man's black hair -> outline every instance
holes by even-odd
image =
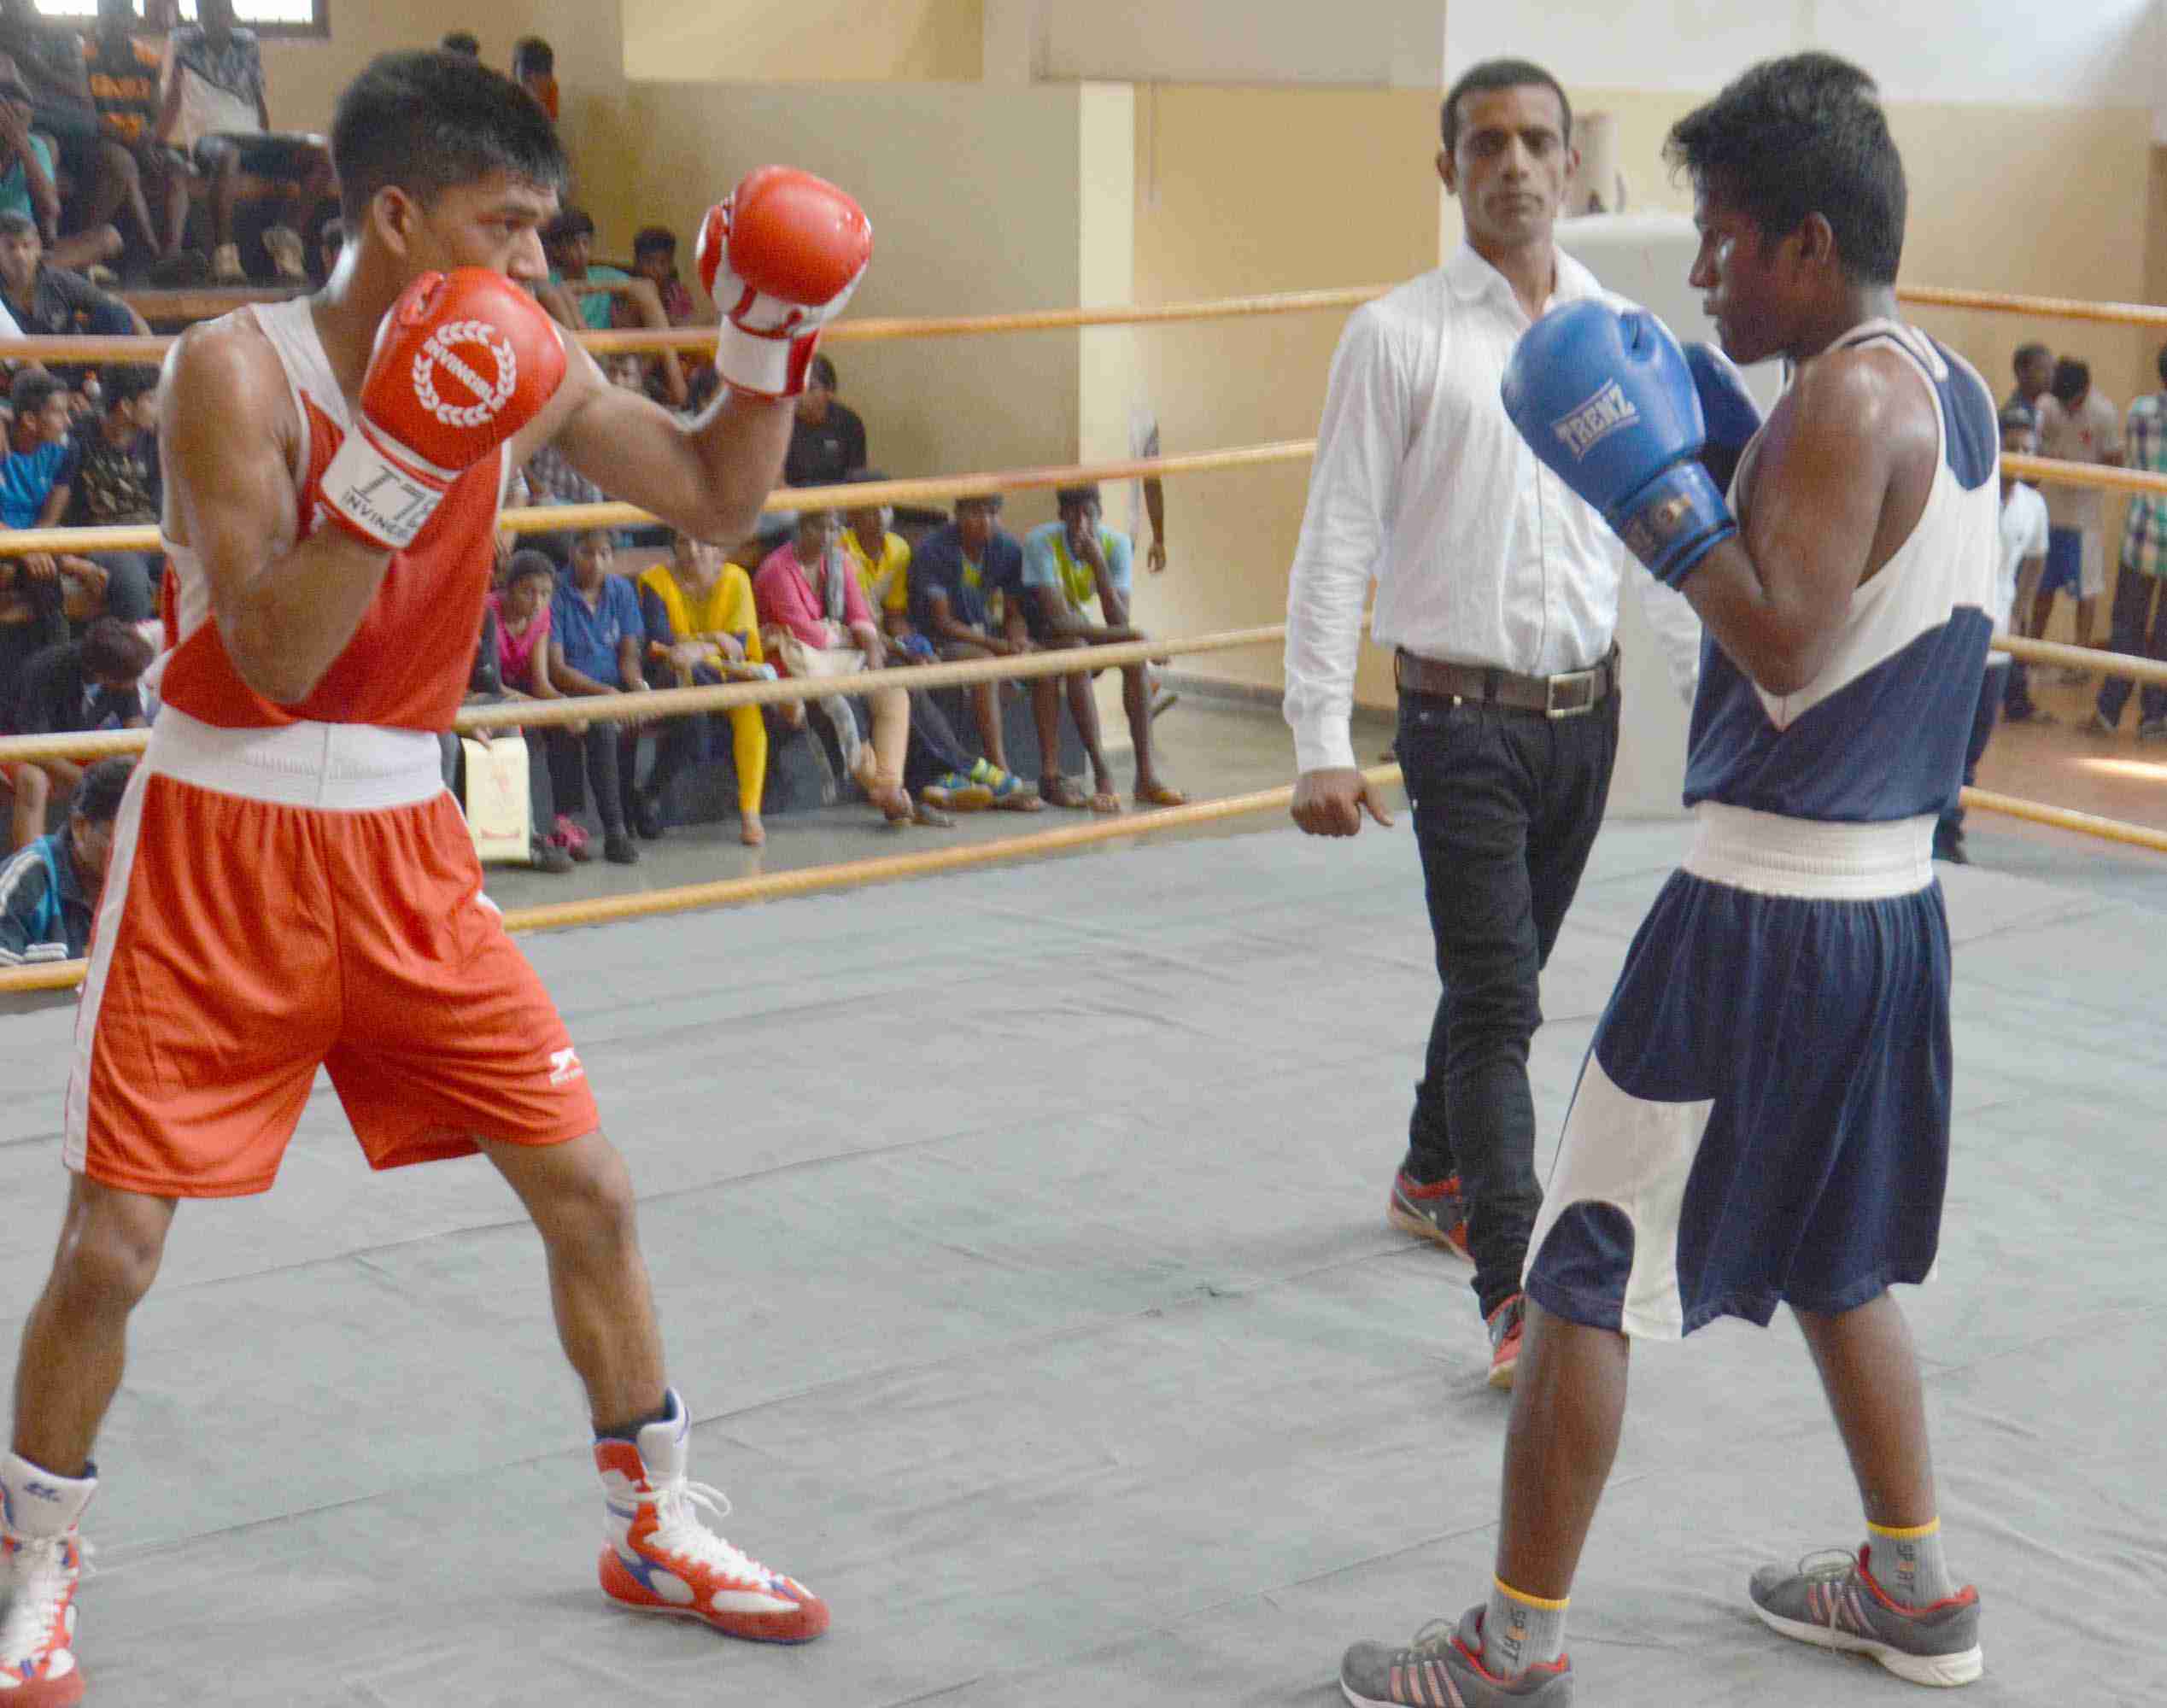
[[[583,235],[591,238],[595,236],[597,229],[592,216],[582,208],[570,207],[563,209],[544,227],[542,235],[545,244],[554,244],[571,237]]]
[[[478,58],[480,54],[480,44],[477,37],[471,32],[460,30],[448,32],[441,39],[440,50],[463,55],[469,57]]]
[[[97,761],[85,769],[70,801],[70,816],[79,816],[91,824],[110,824],[114,821],[136,762],[132,756],[113,756]]]
[[[29,216],[12,211],[0,212],[0,237],[43,237],[38,225]]]
[[[381,55],[348,85],[337,103],[331,132],[331,152],[341,187],[342,211],[349,234],[365,230],[369,207],[380,190],[395,185],[425,204],[448,188],[472,183],[500,171],[541,190],[561,192],[567,180],[566,160],[554,127],[538,102],[512,79],[460,55],[427,50]]]
[[[2156,360],[2156,366],[2163,383],[2167,383],[2167,345],[2163,345],[2158,354]]]
[[[837,371],[832,360],[824,354],[816,354],[811,364],[809,377],[811,383],[821,386],[832,392],[838,389]]]
[[[2022,344],[2014,351],[2012,358],[2012,371],[2020,377],[2027,365],[2041,357],[2051,359],[2052,352],[2046,344],[2035,342]]]
[[[148,669],[156,655],[154,648],[135,627],[114,617],[102,617],[90,623],[82,643],[81,663],[86,676],[134,679]]]
[[[43,411],[55,396],[63,395],[68,389],[63,381],[51,372],[41,370],[28,370],[17,374],[11,386],[9,401],[19,424]]]
[[[1829,53],[1810,52],[1760,62],[1674,126],[1666,143],[1665,157],[1700,190],[1712,189],[1748,213],[1767,238],[1788,237],[1812,214],[1821,214],[1834,233],[1841,266],[1848,279],[1863,285],[1892,285],[1897,275],[1903,246],[1907,198],[1905,173],[1872,79],[1857,67]]]
[[[635,258],[655,253],[665,253],[674,256],[678,246],[678,240],[675,233],[667,226],[650,225],[641,229],[635,235],[633,242],[632,253]]]
[[[1057,510],[1063,510],[1092,502],[1103,502],[1103,496],[1099,484],[1094,483],[1057,488],[1055,494]]]
[[[537,36],[527,36],[515,42],[512,57],[512,72],[515,78],[528,73],[548,76],[554,73],[554,50],[546,39]]]
[[[558,565],[546,552],[532,548],[522,548],[512,554],[507,567],[504,583],[507,589],[518,582],[530,576],[543,576],[554,582],[559,573]]]
[[[2057,360],[2049,389],[2050,395],[2065,406],[2072,405],[2089,389],[2092,377],[2088,363],[2074,357],[2063,357]]]
[[[1517,87],[1540,86],[1552,91],[1559,102],[1563,126],[1563,138],[1569,145],[1572,131],[1572,111],[1567,92],[1551,73],[1532,61],[1515,58],[1499,58],[1479,62],[1461,75],[1450,88],[1441,105],[1440,126],[1444,150],[1450,155],[1455,148],[1461,121],[1457,108],[1461,97],[1471,93],[1502,91]]]
[[[105,368],[100,374],[102,407],[107,414],[157,389],[161,371],[147,364],[132,364]]]

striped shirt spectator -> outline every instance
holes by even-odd
[[[2124,568],[2155,578],[2167,570],[2167,496],[2137,495],[2129,505],[2123,537],[2121,563]],[[2167,475],[2167,389],[2135,399],[2128,410],[2125,431],[2126,467],[2158,475]],[[2163,348],[2158,360],[2164,389],[2167,387],[2167,348]]]

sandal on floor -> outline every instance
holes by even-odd
[[[1047,805],[1080,810],[1091,805],[1091,799],[1069,777],[1048,775],[1041,778],[1039,787],[1040,798]]]
[[[1110,789],[1094,793],[1089,798],[1087,804],[1092,813],[1103,816],[1118,816],[1123,810],[1119,796]]]
[[[1157,784],[1148,789],[1138,789],[1134,798],[1139,806],[1159,808],[1178,807],[1186,804],[1188,798],[1181,791],[1163,784]]]

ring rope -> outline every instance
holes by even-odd
[[[763,512],[845,509],[879,505],[910,505],[935,500],[1226,471],[1306,459],[1315,453],[1315,440],[1276,442],[1172,456],[816,487],[776,488],[762,502]],[[158,527],[144,526],[0,530],[0,556],[78,552],[159,550],[161,542]],[[604,503],[514,508],[500,514],[499,527],[515,533],[558,532],[656,523],[658,518],[628,503]]]
[[[1059,829],[940,850],[860,860],[649,892],[512,910],[502,915],[507,929],[517,932],[567,928],[794,897],[876,883],[941,874],[1272,810],[1291,804],[1293,785]],[[72,989],[81,982],[87,962],[70,961],[0,970],[0,994]],[[1374,787],[1388,787],[1401,781],[1401,769],[1396,763],[1367,770],[1363,775]]]
[[[1125,325],[1174,323],[1351,308],[1383,296],[1396,286],[1369,284],[1157,305],[1118,305],[1091,309],[1020,311],[961,317],[868,317],[836,322],[823,336],[830,343],[1085,329]],[[2008,294],[1924,285],[1898,285],[1898,300],[1920,306],[2001,313],[2038,318],[2080,319],[2146,327],[2167,326],[2167,308],[2141,304]],[[0,340],[0,361],[42,360],[92,363],[136,362],[159,359],[176,341],[177,335],[32,336]],[[608,330],[577,334],[577,341],[596,355],[711,348],[716,327],[693,325],[676,328]]]
[[[1006,680],[1068,676],[1186,656],[1268,645],[1285,638],[1284,623],[1195,636],[1045,651],[1025,655],[887,668],[840,676],[748,681],[644,693],[521,700],[462,708],[454,722],[457,733],[515,726],[523,728],[609,722],[647,722],[694,713],[835,696],[863,697],[888,687],[938,688]],[[151,732],[136,729],[0,737],[0,763],[69,759],[89,760],[143,752]]]

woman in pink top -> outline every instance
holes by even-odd
[[[840,521],[834,511],[801,513],[794,541],[777,548],[762,564],[753,581],[755,601],[769,656],[786,675],[843,676],[884,666],[885,642],[851,564],[839,548]],[[902,687],[887,687],[866,694],[872,726],[870,746],[864,745],[846,698],[838,693],[808,702],[830,725],[848,771],[892,824],[911,821],[917,810],[901,783],[911,719],[909,697]]]

